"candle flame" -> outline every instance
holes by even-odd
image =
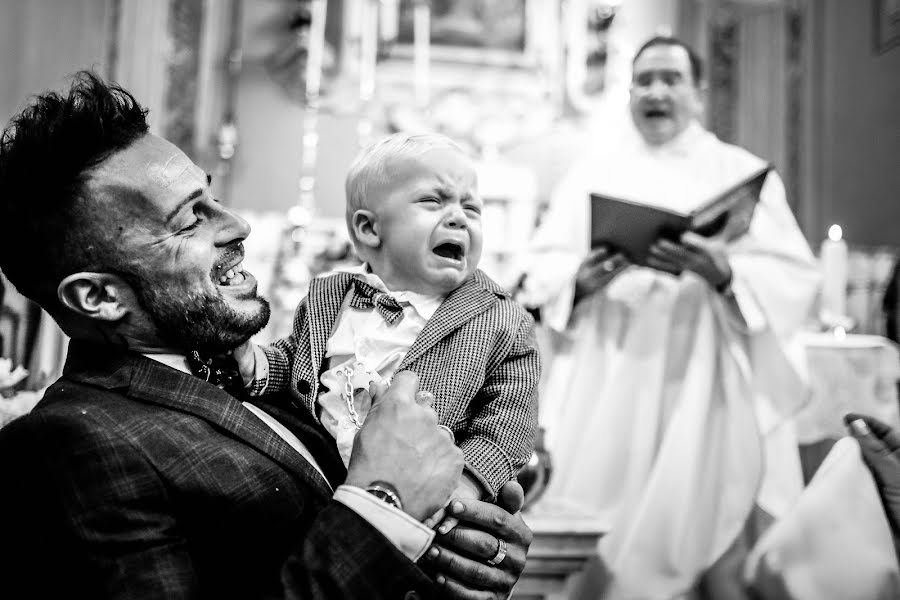
[[[828,232],[828,236],[830,240],[834,241],[838,241],[842,239],[842,229],[839,225],[835,224],[829,228]]]

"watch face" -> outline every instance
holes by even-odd
[[[393,493],[379,486],[373,486],[366,489],[368,493],[396,508],[401,509],[398,499]]]

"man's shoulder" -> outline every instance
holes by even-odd
[[[735,144],[724,141],[719,138],[712,132],[705,130],[708,141],[713,146],[720,157],[738,164],[757,166],[763,166],[767,161],[748,150]]]
[[[62,378],[47,389],[43,397],[30,412],[16,419],[0,429],[0,453],[10,452],[17,448],[21,451],[30,447],[35,451],[49,452],[54,449],[64,453],[74,446],[85,447],[98,439],[109,440],[117,437],[116,430],[127,425],[129,412],[128,405],[134,405],[121,394],[111,390],[104,390],[76,381]]]

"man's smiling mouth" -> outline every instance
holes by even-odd
[[[227,270],[218,277],[218,281],[216,283],[221,286],[225,286],[238,285],[242,283],[246,280],[246,275],[244,271],[242,261]]]

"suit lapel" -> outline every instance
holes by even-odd
[[[354,277],[352,273],[341,272],[331,276],[316,278],[311,281],[307,297],[307,302],[310,348],[311,374],[310,385],[313,392],[308,395],[307,405],[310,410],[314,411],[315,392],[318,385],[318,377],[321,370],[327,343],[338,316],[345,295]]]
[[[141,355],[127,351],[87,345],[72,342],[65,371],[67,377],[108,389],[123,389],[126,396],[135,400],[162,406],[200,418],[229,433],[267,456],[295,475],[316,483],[312,487],[325,495],[330,495],[329,485],[322,475],[267,425],[243,406],[241,402],[219,388],[196,377],[164,365]]]
[[[461,286],[455,290],[445,299],[417,337],[397,371],[407,368],[441,340],[469,321],[487,310],[498,300],[497,293],[506,294],[480,271],[477,271]]]

